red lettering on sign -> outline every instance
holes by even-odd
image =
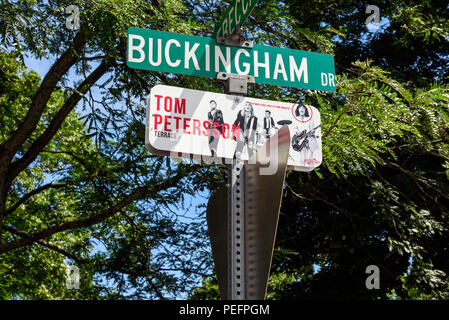
[[[173,117],[176,121],[176,132],[177,132],[181,131],[179,129],[179,120],[183,119],[180,117],[175,116]]]
[[[203,124],[204,129],[206,129],[206,131],[203,131],[203,135],[208,137],[209,135],[210,137],[210,129],[209,131],[210,125],[211,125],[209,121],[204,121]]]
[[[214,138],[218,138],[220,136],[220,132],[217,128],[220,124],[216,122],[214,122],[213,125],[213,130],[214,128],[213,134]]]
[[[157,99],[157,103],[156,105],[157,111],[160,111],[160,99],[164,96],[159,95],[155,95],[156,99]]]
[[[167,116],[166,114],[164,121],[165,122],[164,126],[164,130],[170,132],[171,132],[171,129],[168,129],[167,126],[172,124],[169,121],[169,119],[173,118],[171,116]]]
[[[161,115],[156,114],[154,115],[155,119],[155,124],[154,126],[156,131],[157,129],[158,124],[162,124],[162,121],[163,119]]]
[[[185,114],[186,112],[186,103],[185,99],[181,99],[181,105],[179,102],[179,98],[175,98],[175,113],[181,114]]]
[[[308,165],[315,164],[319,164],[319,161],[315,158],[311,159],[304,159],[304,163]]]
[[[230,135],[230,128],[229,124],[225,123],[222,126],[222,134],[223,138],[228,139]]]
[[[167,97],[169,96],[165,97],[164,102],[164,110],[167,112],[171,112],[172,110],[172,101],[171,97]],[[169,105],[168,103],[169,101]]]
[[[188,129],[190,125],[187,123],[192,119],[188,118],[184,118],[183,125],[184,123],[184,128],[183,133],[189,134],[191,133],[187,131],[187,127]]]
[[[195,135],[199,135],[200,137],[201,133],[200,129],[201,123],[201,121],[197,119],[193,119],[193,134]]]
[[[237,126],[226,123],[213,122],[205,120],[184,117],[177,114],[186,114],[186,107],[187,103],[185,98],[160,95],[154,95],[156,102],[156,110],[163,114],[154,114],[154,130],[161,130],[168,133],[175,132],[182,134],[192,134],[197,136],[201,136],[219,138],[241,140],[241,133],[240,126]],[[159,136],[163,138],[168,136]]]
[[[237,139],[238,142],[240,139],[240,131],[241,133],[240,124],[239,126],[235,126],[233,123],[232,128],[232,139]],[[237,135],[234,134],[237,133]]]

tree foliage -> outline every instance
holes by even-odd
[[[192,299],[218,298],[203,209],[197,208],[200,196],[216,189],[226,181],[226,169],[220,166],[178,163],[148,153],[144,148],[145,100],[151,87],[158,83],[218,92],[222,89],[216,80],[129,69],[125,62],[127,28],[131,26],[210,37],[228,1],[169,0],[163,1],[126,0],[64,1],[17,0],[0,2],[0,296],[9,299],[108,298],[112,299],[169,298],[192,293]],[[323,132],[323,166],[311,173],[288,172],[267,299],[319,298],[414,299],[449,298],[448,226],[449,188],[448,108],[449,98],[447,53],[449,46],[448,7],[438,1],[377,1],[384,22],[377,32],[367,30],[364,2],[340,0],[304,1],[278,1],[260,0],[243,29],[245,37],[261,44],[327,53],[335,56],[338,79],[337,92],[333,93],[259,85],[250,87],[249,96],[295,103],[300,97],[320,109]],[[81,272],[80,290],[67,290],[65,285],[66,264],[78,264]],[[69,4],[80,7],[81,25],[79,31],[65,28],[65,9]],[[373,263],[381,269],[381,290],[367,290],[365,268]],[[51,61],[49,70],[43,78],[25,66],[26,56]],[[203,279],[203,285],[192,290]]]
[[[366,25],[365,3],[350,1],[282,1],[276,2],[262,1],[250,18],[251,23],[246,29],[248,35],[267,44],[335,54],[338,83],[336,94],[265,87],[256,89],[250,94],[295,102],[299,95],[306,96],[306,102],[318,107],[322,116],[323,138],[323,165],[311,174],[288,172],[287,191],[283,201],[270,284],[280,275],[293,277],[294,281],[268,287],[268,297],[291,299],[299,298],[414,299],[448,298],[448,266],[447,251],[449,186],[448,181],[448,81],[446,69],[448,44],[447,7],[441,3],[378,2],[382,16],[389,24],[376,32],[369,32]],[[374,264],[381,268],[381,290],[369,290],[365,287],[366,267]]]
[[[217,171],[206,166],[176,164],[166,159],[150,155],[144,147],[145,96],[153,84],[167,80],[164,75],[134,72],[124,64],[125,35],[129,26],[182,29],[184,24],[176,18],[183,6],[177,2],[94,1],[90,2],[47,1],[2,1],[1,19],[2,41],[5,50],[1,54],[1,117],[2,125],[0,145],[0,211],[1,297],[12,298],[154,298],[174,297],[196,281],[196,277],[207,274],[206,262],[211,262],[206,247],[204,225],[193,215],[184,217],[183,210],[188,212],[186,197],[203,189]],[[25,68],[21,60],[29,54],[54,60],[46,76],[41,80],[36,73]],[[65,288],[65,265],[74,263],[80,266],[82,291],[70,291]],[[65,27],[64,8],[70,4],[79,5],[81,15],[81,29],[72,31]]]

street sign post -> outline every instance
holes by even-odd
[[[259,0],[233,0],[229,7],[228,6],[226,10],[218,25],[216,27],[213,34],[213,38],[220,37],[224,37],[231,34],[235,32],[237,26],[242,24],[248,17],[258,1]]]
[[[206,213],[212,250],[219,287],[222,299],[241,300],[261,300],[265,298],[275,239],[282,193],[287,164],[287,156],[290,145],[290,130],[285,124],[254,156],[253,164],[241,164],[235,163],[231,171],[227,188],[222,188],[212,195],[208,203]],[[264,158],[270,149],[278,150],[270,157],[275,157],[277,161],[268,161],[276,163],[276,172],[272,175],[261,175],[260,172],[266,162]],[[271,144],[276,144],[275,148],[272,148]],[[228,190],[228,201],[226,194]]]
[[[131,68],[216,78],[218,73],[254,76],[256,83],[302,88],[313,90],[336,91],[336,82],[334,60],[331,55],[290,49],[258,45],[248,48],[229,46],[217,44],[216,40],[212,38],[202,37],[129,27],[127,45],[127,65]]]
[[[246,161],[276,133],[283,125],[287,125],[292,133],[291,145],[288,154],[288,168],[300,171],[310,171],[319,166],[322,160],[320,113],[314,106],[289,103],[201,91],[162,85],[158,85],[153,88],[147,101],[146,145],[150,151],[157,154],[186,157],[192,157],[199,160],[212,161],[231,163],[234,158]]]

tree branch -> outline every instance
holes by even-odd
[[[347,108],[341,113],[338,116],[327,132],[326,132],[322,138],[324,140],[330,133],[334,128],[339,120],[344,114],[348,112],[351,106],[350,103]]]
[[[421,188],[420,184],[424,184],[423,185],[439,194],[442,197],[448,200],[449,200],[449,197],[443,193],[436,187],[424,180],[414,175],[414,174],[407,170],[394,163],[387,161],[384,162],[390,167],[400,171],[401,172],[412,178],[418,186],[419,187]],[[426,193],[421,189],[429,198],[429,199],[433,199]]]
[[[360,245],[363,250],[372,260],[376,262],[376,264],[386,271],[386,272],[390,277],[394,278],[394,275],[376,258],[371,254],[370,250],[368,250],[365,246],[365,241],[362,236],[358,229],[356,224],[354,221],[353,217],[355,216],[359,218],[363,218],[348,211],[329,201],[323,197],[323,198],[316,196],[320,193],[319,192],[316,188],[312,186],[312,188],[315,192],[315,196],[321,201],[339,211],[348,219],[356,235],[360,242]],[[368,219],[367,220],[371,223],[373,222]]]
[[[0,146],[1,164],[9,164],[15,154],[23,144],[31,135],[35,129],[45,108],[47,103],[57,84],[65,73],[75,64],[78,59],[87,40],[87,31],[86,27],[82,27],[74,39],[72,44],[58,59],[52,66],[42,81],[41,85],[34,95],[28,111],[22,123],[17,130],[13,133],[9,139]]]
[[[30,192],[24,196],[19,200],[12,206],[5,211],[5,216],[13,212],[21,205],[25,202],[31,197],[41,192],[50,188],[61,188],[67,185],[63,184],[51,184],[51,183],[42,186]]]
[[[103,59],[106,57],[103,55],[99,55],[101,56],[85,57],[80,59],[80,60],[85,61],[91,61],[96,60]]]
[[[335,127],[337,123],[343,115],[349,111],[352,105],[352,99],[349,99],[348,107],[341,113],[338,116],[327,132],[322,137],[323,140],[327,137],[334,128]],[[360,90],[360,88],[359,88],[353,93],[353,97],[354,95],[355,97]]]
[[[415,147],[418,146],[423,145],[423,144],[419,144],[417,143],[415,144],[406,144],[398,146],[391,148],[394,150],[401,150],[405,148],[411,147]],[[424,144],[431,144],[429,145],[437,144],[441,142],[448,142],[444,139],[438,139],[436,140],[430,141]]]
[[[158,192],[169,188],[177,184],[184,176],[180,171],[177,175],[157,185],[149,187],[140,187],[133,190],[129,195],[125,197],[115,205],[98,215],[91,217],[72,221],[53,226],[41,231],[18,240],[13,241],[0,246],[0,254],[22,247],[29,245],[38,240],[43,239],[57,233],[78,228],[89,227],[111,217],[134,201],[144,198],[150,193]]]
[[[40,245],[41,245],[59,253],[79,263],[85,263],[89,262],[89,259],[80,258],[62,249],[57,246],[47,242],[43,240],[37,240],[34,242]],[[5,225],[4,229],[12,234],[19,235],[17,236],[24,237],[28,237],[25,233],[18,231],[12,227],[6,226]]]
[[[433,152],[432,151],[422,150],[420,148],[416,148],[414,151],[421,154],[426,155],[432,156],[436,158],[443,159],[441,160],[448,161],[449,163],[449,157],[448,157],[444,155]]]
[[[33,143],[22,158],[14,162],[8,172],[7,181],[9,183],[23,170],[31,163],[35,160],[38,155],[51,140],[57,132],[68,115],[80,100],[84,94],[89,88],[92,85],[102,77],[113,63],[112,61],[107,61],[103,60],[101,64],[84,80],[56,114],[47,128]]]
[[[68,151],[62,151],[46,150],[42,150],[41,153],[61,154],[63,154],[67,155],[71,157],[79,163],[87,172],[92,173],[92,170],[86,164],[84,160],[77,156],[72,152]]]

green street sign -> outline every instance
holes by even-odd
[[[130,68],[216,78],[218,73],[223,73],[254,76],[256,83],[302,88],[314,90],[331,91],[336,91],[336,82],[334,60],[332,55],[290,49],[256,45],[252,48],[243,48],[216,44],[216,39],[137,28],[129,28],[127,43],[127,64]]]
[[[227,35],[232,34],[238,24],[242,25],[243,23],[248,17],[258,1],[259,0],[234,0],[226,10],[222,18],[216,28],[213,34],[213,38],[219,37],[223,37]]]

